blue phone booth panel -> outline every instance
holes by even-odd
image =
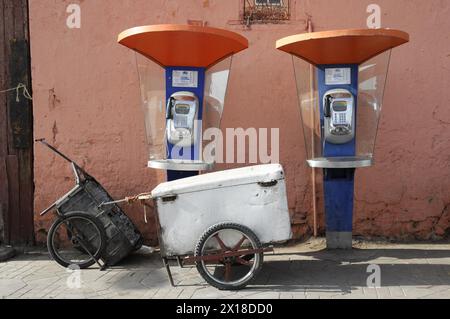
[[[203,107],[205,80],[205,68],[175,67],[166,67],[166,101],[169,101],[172,95],[178,92],[189,92],[194,94],[198,100],[197,120],[201,123],[203,112]],[[198,126],[195,138],[195,143],[191,146],[185,147],[181,147],[173,144],[169,141],[167,141],[167,159],[199,160],[200,156],[201,134],[202,134],[201,125]],[[192,176],[198,175],[198,172],[186,171],[175,171],[167,170],[168,181],[175,180]],[[183,74],[186,74],[185,79],[183,78]],[[170,112],[166,109],[166,113]]]

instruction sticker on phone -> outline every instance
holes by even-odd
[[[174,87],[193,88],[197,88],[198,86],[198,72],[196,71],[178,70],[174,70],[172,73],[172,86]]]
[[[351,83],[351,68],[327,68],[325,71],[326,85],[350,85]]]

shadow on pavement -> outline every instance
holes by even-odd
[[[325,250],[301,253],[288,253],[268,255],[261,272],[254,282],[258,289],[266,287],[271,290],[284,290],[288,288],[301,291],[305,289],[323,291],[351,292],[352,287],[367,287],[367,279],[373,272],[368,270],[368,265],[375,264],[381,267],[381,287],[412,286],[450,286],[450,250],[400,249],[354,249],[350,251],[335,251]],[[290,255],[290,260],[276,260],[277,256],[285,258]],[[449,258],[445,261],[438,260]],[[302,261],[303,257],[309,257]]]
[[[336,251],[327,250],[271,254],[266,255],[263,267],[256,279],[248,289],[256,289],[260,291],[306,291],[349,293],[357,287],[367,287],[367,279],[373,273],[368,271],[368,266],[372,264],[380,265],[381,272],[381,287],[405,287],[450,286],[450,250],[442,249],[385,249],[359,249]],[[127,287],[131,276],[143,276],[138,280],[143,283],[142,290],[151,287],[168,287],[168,280],[159,252],[148,254],[135,253],[126,258],[118,265],[108,268],[114,271],[119,271],[117,285]],[[179,287],[208,287],[194,267],[178,268],[176,261],[171,261],[171,267],[173,276]],[[13,258],[28,261],[49,260],[48,254],[41,254],[21,255]]]

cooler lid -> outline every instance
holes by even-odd
[[[160,184],[152,192],[152,197],[155,198],[173,195],[178,195],[184,193],[189,193],[214,189],[263,182],[267,182],[284,179],[284,174],[282,166],[279,164],[269,164],[222,171],[205,174]]]

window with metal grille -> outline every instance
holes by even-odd
[[[270,5],[281,6],[283,1],[281,0],[255,0],[255,4],[258,6],[265,5]]]
[[[277,23],[291,19],[290,18],[290,0],[244,0],[243,16],[244,24],[267,23]]]

